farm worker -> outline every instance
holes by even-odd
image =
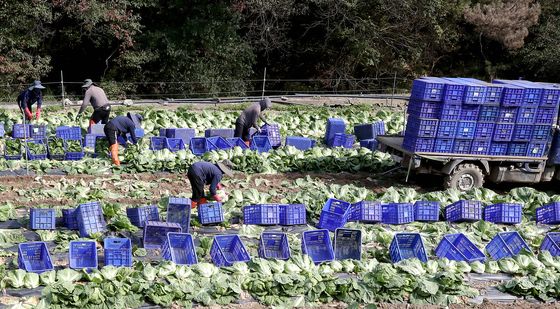
[[[114,118],[106,124],[104,128],[104,132],[109,142],[109,151],[110,151],[113,164],[120,166],[120,163],[118,155],[118,145],[117,140],[118,136],[122,136],[126,139],[126,134],[129,133],[133,144],[137,144],[137,138],[135,134],[135,129],[140,126],[143,119],[141,115],[128,113],[127,116],[118,116]]]
[[[215,164],[203,161],[197,162],[190,166],[187,175],[192,188],[191,208],[196,208],[198,204],[203,204],[207,202],[204,190],[204,185],[210,185],[210,197],[211,197],[218,202],[222,201],[221,197],[217,194],[216,190],[220,190],[224,187],[220,182],[224,174],[230,177],[233,177],[233,163],[227,159]]]
[[[32,120],[33,117],[32,112],[32,105],[37,103],[36,118],[38,121],[41,113],[42,99],[42,92],[41,90],[45,88],[38,79],[26,89],[19,94],[17,98],[17,102],[21,112],[24,113],[27,120]]]
[[[248,146],[251,137],[249,131],[252,127],[260,131],[260,128],[257,123],[260,118],[266,125],[267,123],[263,116],[262,117],[262,112],[268,108],[270,108],[272,104],[270,99],[267,97],[253,104],[244,110],[238,118],[237,117],[234,136],[237,137],[241,137],[245,142]]]
[[[82,113],[83,113],[89,104],[93,107],[94,111],[90,118],[89,127],[101,121],[102,124],[107,124],[109,117],[111,109],[109,102],[105,93],[103,89],[95,85],[91,79],[85,79],[82,88],[85,92],[85,95],[82,104],[78,113],[78,117]]]

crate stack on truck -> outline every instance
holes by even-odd
[[[560,89],[557,85],[520,80],[495,80],[491,83],[471,78],[449,78],[426,77],[414,80],[408,110],[407,124],[402,148],[414,152],[525,157],[541,158],[547,156],[552,141],[553,129],[556,123],[560,98]]]

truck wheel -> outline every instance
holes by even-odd
[[[453,173],[446,177],[445,176],[444,184],[445,188],[449,188],[456,189],[460,191],[466,191],[470,190],[474,188],[482,188],[484,181],[484,176],[482,172],[478,166],[468,163],[458,165],[454,170]]]

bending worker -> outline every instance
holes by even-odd
[[[254,103],[243,111],[236,121],[234,137],[241,137],[245,142],[248,146],[251,137],[249,131],[252,127],[260,131],[260,127],[258,125],[258,119],[261,119],[266,125],[267,123],[263,116],[262,117],[262,112],[268,108],[270,108],[272,104],[269,98],[264,98],[258,102]]]
[[[104,128],[104,132],[109,142],[109,151],[110,151],[113,164],[120,166],[120,161],[118,155],[118,144],[117,140],[118,136],[122,136],[127,140],[127,133],[129,133],[133,144],[136,144],[138,140],[135,133],[135,129],[140,126],[143,119],[141,115],[128,113],[127,116],[118,116],[114,118],[106,124]]]
[[[222,201],[221,197],[217,195],[216,191],[221,189],[224,187],[220,182],[224,174],[230,177],[233,177],[233,163],[226,159],[216,164],[200,161],[195,163],[189,167],[187,174],[192,190],[191,207],[194,208],[201,204],[208,202],[204,191],[204,185],[210,185],[210,197],[211,197],[218,202]]]
[[[32,105],[37,103],[36,119],[39,120],[41,112],[42,100],[42,91],[40,90],[45,89],[39,80],[35,80],[32,85],[20,93],[17,98],[17,102],[21,112],[24,113],[27,120],[33,120],[32,109]]]
[[[97,86],[93,83],[91,79],[85,79],[82,87],[85,91],[85,95],[81,106],[77,116],[81,115],[85,110],[90,103],[94,110],[94,111],[90,118],[89,127],[101,121],[102,124],[106,124],[108,123],[111,107],[108,100],[106,95],[103,89]]]

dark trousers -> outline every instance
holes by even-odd
[[[238,119],[236,122],[235,127],[234,137],[240,137],[245,141],[249,141],[250,139],[250,134],[249,132],[250,126],[246,126],[246,124]]]
[[[109,119],[111,109],[111,105],[105,105],[95,109],[90,119],[94,121],[95,123],[99,123],[101,121],[102,124],[107,124]]]
[[[200,199],[205,197],[204,190],[204,182],[193,172],[191,168],[188,169],[187,176],[188,178],[192,188],[192,198],[190,198],[194,201],[198,201]]]
[[[104,127],[104,132],[109,142],[109,145],[112,145],[117,143],[118,130],[111,124],[106,124]]]

